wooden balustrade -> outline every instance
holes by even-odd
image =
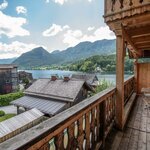
[[[54,149],[60,150],[69,149],[76,150],[81,149],[85,150],[90,149],[98,149],[102,146],[104,146],[105,140],[106,137],[113,125],[115,120],[115,99],[116,101],[115,94],[116,88],[110,88],[89,98],[61,113],[40,124],[36,127],[34,127],[10,140],[9,139],[9,144],[5,143],[0,146],[0,148],[7,149],[9,145],[13,149],[28,149],[33,150],[37,149],[46,150],[56,150]]]
[[[38,149],[43,150],[63,150],[67,149],[78,150],[99,149],[105,145],[105,140],[107,136],[114,124],[116,119],[116,88],[112,87],[101,92],[79,103],[57,115],[36,126],[12,138],[8,141],[6,141],[0,145],[0,149],[19,149],[24,150],[22,149],[34,150]],[[124,84],[125,88],[125,96],[127,100],[134,90],[134,77],[132,76],[126,80]]]
[[[49,133],[50,134],[46,137],[42,139],[42,143],[41,141],[30,147],[30,149],[34,149],[38,148],[46,150],[48,149],[52,150],[53,149],[70,149],[74,150],[81,149],[99,149],[99,148],[103,143],[106,136],[110,130],[114,122],[115,116],[115,89],[111,89],[111,90],[106,92],[104,96],[100,97],[100,98],[95,100],[92,104],[88,105],[84,110],[80,111],[72,116],[70,119],[64,120],[64,123],[61,123],[57,129],[53,132]],[[79,105],[79,108],[82,104],[82,101]],[[68,112],[69,114],[69,109]]]
[[[125,80],[124,85],[124,104],[126,104],[131,96],[135,90],[135,80],[134,76],[133,76],[129,77],[129,78]]]
[[[117,19],[121,19],[123,16],[123,18],[132,16],[133,15],[145,12],[146,10],[147,12],[148,7],[147,7],[150,2],[149,0],[105,0],[105,16],[106,22],[108,21],[112,21]],[[106,18],[110,16],[111,16],[110,18]],[[132,14],[131,12],[132,10]],[[122,16],[121,14],[122,12]],[[113,19],[112,17],[113,15]]]

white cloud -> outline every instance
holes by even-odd
[[[70,46],[74,46],[78,43],[80,38],[81,38],[83,34],[81,30],[73,30],[75,31],[71,30],[68,30],[67,33],[64,34],[64,38],[63,42],[68,44]]]
[[[61,25],[53,24],[51,24],[53,25],[49,27],[51,28],[46,29],[42,34],[42,35],[47,37],[54,36],[63,31],[70,28],[68,25],[66,25],[62,27]]]
[[[0,41],[0,59],[8,58],[17,57],[24,53],[29,51],[34,48],[41,46],[39,45],[34,44],[30,43],[28,44],[17,41],[12,42],[11,44],[1,43]],[[45,48],[44,45],[43,47]]]
[[[91,31],[95,29],[94,25],[93,27],[88,27],[88,31]]]
[[[110,31],[108,27],[104,26],[106,27],[101,27],[95,30],[92,35],[83,34],[82,31],[78,30],[70,30],[65,33],[64,36],[63,42],[69,46],[70,47],[74,46],[81,42],[85,41],[89,41],[93,42],[97,40],[108,39],[115,39],[115,36],[112,31]]]
[[[54,0],[54,2],[59,4],[62,5],[69,0]]]
[[[0,4],[0,10],[1,10],[5,9],[8,5],[8,2],[6,0],[2,0],[4,1]]]
[[[13,17],[6,15],[0,11],[0,36],[3,35],[5,35],[11,38],[15,37],[16,36],[29,36],[30,34],[31,33],[22,27],[22,26],[27,23],[26,19],[25,18],[17,17]]]
[[[17,6],[16,8],[17,14],[22,14],[20,13],[25,14],[27,13],[27,9],[23,6]]]
[[[60,5],[63,5],[65,2],[71,1],[71,0],[53,0],[56,3],[60,4]],[[93,0],[85,0],[89,2],[92,2]],[[49,0],[46,0],[46,3],[49,3]],[[73,1],[73,0],[72,0]]]

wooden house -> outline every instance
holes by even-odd
[[[14,92],[18,89],[18,81],[17,66],[15,65],[9,64],[5,64],[1,65],[0,63],[0,94],[4,94]]]
[[[94,74],[74,74],[71,76],[73,79],[77,79],[86,81],[89,86],[94,87],[98,86],[99,85],[99,81],[97,76]]]
[[[0,149],[26,149],[30,150],[37,149],[43,150],[44,149],[70,149],[81,150],[79,149],[88,150],[86,149],[95,150],[103,149],[108,150],[150,150],[150,110],[145,107],[145,103],[143,99],[143,94],[141,89],[146,88],[150,90],[150,62],[140,63],[139,59],[150,58],[150,0],[105,0],[105,12],[104,17],[105,21],[110,28],[116,35],[116,78],[116,86],[105,90],[97,94],[92,97],[88,98],[63,112],[49,119],[36,127],[29,130],[8,141],[7,141],[0,145]],[[135,66],[134,75],[126,80],[124,78],[124,62],[127,51],[130,58],[135,59],[134,66]]]
[[[24,107],[27,111],[27,109],[36,108],[45,114],[51,116],[53,116],[62,111],[70,107],[86,98],[87,98],[88,92],[89,90],[93,90],[92,89],[85,81],[77,80],[73,80],[68,77],[64,77],[64,79],[57,79],[57,77],[56,76],[52,76],[50,80],[50,78],[44,79],[39,79],[32,84],[29,88],[25,90],[25,96],[14,101],[11,103],[14,105],[19,109],[19,107]]]
[[[42,113],[38,110],[34,108],[35,109],[32,109],[19,115],[13,117],[2,122],[0,122],[0,143],[1,143],[15,136],[15,135],[19,134],[24,131],[36,125],[44,120],[45,120],[44,115],[43,113]]]

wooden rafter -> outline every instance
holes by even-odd
[[[133,28],[132,30],[132,28],[128,30],[129,35],[135,37],[141,36],[144,35],[149,35],[150,33],[150,26],[149,25],[147,26],[142,26],[139,28]]]
[[[137,47],[135,46],[132,40],[123,26],[122,27],[122,31],[123,35],[128,43],[130,44],[133,49],[131,49],[133,50],[129,49],[138,56],[139,55],[141,55],[138,51]]]
[[[132,37],[132,38],[135,43],[140,42],[141,42],[141,37]],[[148,36],[143,36],[142,39],[142,41],[150,41],[150,35],[146,35]]]

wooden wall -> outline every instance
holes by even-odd
[[[137,90],[139,95],[141,93],[141,89],[144,87],[145,88],[150,87],[150,63],[137,63]]]

